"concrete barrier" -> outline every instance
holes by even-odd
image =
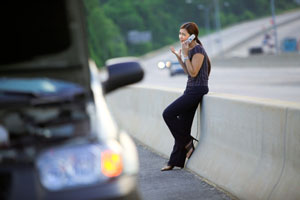
[[[202,105],[197,109],[191,134],[200,139],[194,154],[185,166],[191,170],[241,199],[300,199],[300,104],[278,101],[229,95],[210,93],[204,97]],[[164,88],[144,88],[135,86],[125,88],[107,96],[108,103],[117,121],[125,129],[135,138],[162,155],[169,156],[174,140],[163,120],[162,115],[164,108],[181,95],[183,91]]]
[[[120,90],[109,95],[107,97],[108,104],[113,115],[120,126],[130,133],[133,137],[151,148],[166,157],[170,155],[174,142],[174,140],[163,120],[162,115],[163,110],[173,101],[181,95],[182,91],[180,90],[165,88],[155,88],[127,87],[127,88]],[[198,119],[194,119],[194,122],[192,126],[192,132],[197,134],[197,123]]]
[[[285,135],[284,158],[284,164],[282,170],[281,177],[273,191],[274,192],[270,195],[271,199],[300,199],[300,105],[295,105],[297,106],[292,106],[287,108],[286,129]]]

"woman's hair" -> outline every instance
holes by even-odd
[[[198,38],[199,30],[197,24],[193,22],[187,22],[183,24],[182,24],[180,28],[180,29],[184,29],[188,31],[187,32],[191,35],[193,34],[195,35],[195,39],[194,40],[203,47],[202,43],[201,42]],[[211,67],[211,65],[209,57],[207,55],[208,67],[208,76],[210,75]]]

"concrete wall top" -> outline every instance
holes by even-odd
[[[241,199],[300,199],[300,111],[300,103],[273,100],[216,93],[211,92],[204,96],[202,104],[198,109],[195,116],[191,134],[199,139],[195,152],[187,163],[186,167],[208,180],[223,188]],[[173,145],[174,140],[163,120],[162,115],[163,110],[173,101],[182,94],[183,90],[163,87],[140,86],[127,87],[107,96],[109,106],[120,125],[125,129],[135,138],[162,155],[169,156]]]

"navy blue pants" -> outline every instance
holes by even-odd
[[[163,113],[163,117],[165,121],[175,140],[175,142],[168,164],[169,165],[180,167],[184,167],[185,160],[187,152],[185,146],[192,140],[191,133],[191,128],[194,116],[197,108],[202,99],[203,95],[207,94],[209,90],[207,86],[195,86],[191,87],[187,87],[184,92],[184,94],[177,99],[166,108]]]

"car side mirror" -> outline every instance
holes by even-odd
[[[104,94],[107,94],[114,90],[115,90],[123,86],[131,84],[136,83],[143,79],[144,73],[144,72],[139,62],[133,61],[129,62],[126,62],[118,63],[107,66],[108,78],[104,81],[102,82],[103,90]]]

